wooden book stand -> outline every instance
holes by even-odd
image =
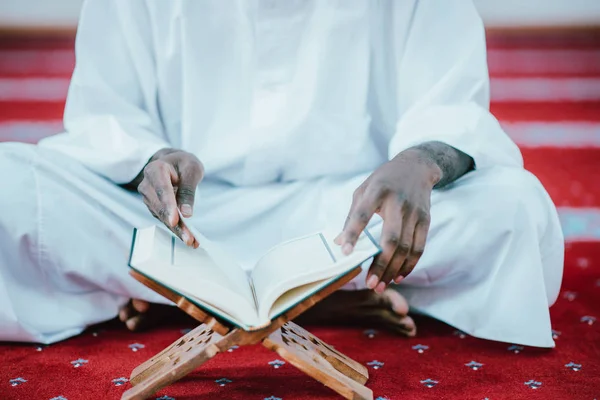
[[[225,352],[233,346],[253,345],[259,342],[305,373],[348,399],[363,400],[373,400],[373,392],[364,385],[368,379],[367,368],[342,354],[310,333],[291,321],[322,299],[328,296],[360,273],[360,266],[338,280],[294,307],[287,312],[271,322],[269,326],[256,331],[247,331],[227,325],[165,287],[132,270],[130,274],[139,281],[175,303],[180,308],[202,324],[179,339],[161,352],[132,370],[130,381],[133,387],[123,393],[121,400],[136,400],[146,399],[162,388],[184,377],[219,353]]]

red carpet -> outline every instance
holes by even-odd
[[[565,35],[496,35],[489,38],[489,57],[492,82],[492,109],[523,152],[527,168],[539,177],[558,206],[567,240],[565,275],[560,297],[551,310],[557,347],[550,351],[468,338],[444,324],[428,319],[418,318],[419,336],[411,340],[397,338],[384,332],[365,332],[361,329],[311,327],[312,332],[356,360],[369,365],[371,378],[368,384],[378,399],[600,399],[600,320],[600,232],[600,90],[596,90],[600,81],[600,35],[588,32]],[[51,346],[0,344],[0,399],[117,399],[129,385],[126,379],[134,367],[175,340],[186,326],[170,327],[139,334],[129,333],[116,323],[108,323],[91,329],[79,337]],[[73,66],[72,39],[0,38],[0,141],[17,140],[32,142],[59,130],[67,83]],[[335,399],[333,392],[308,378],[287,363],[276,369],[276,354],[258,346],[235,349],[212,360],[200,371],[161,391],[153,399]]]

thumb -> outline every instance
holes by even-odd
[[[196,189],[203,175],[202,167],[198,162],[194,162],[183,167],[179,164],[179,169],[180,177],[177,190],[176,197],[177,204],[183,216],[187,218],[191,217],[193,213],[193,209]]]

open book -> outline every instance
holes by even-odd
[[[333,238],[323,233],[316,233],[279,244],[264,254],[249,275],[226,251],[197,232],[192,231],[201,246],[197,249],[190,248],[166,230],[155,226],[135,230],[133,240],[129,265],[132,269],[170,289],[211,314],[245,330],[255,330],[268,325],[272,320],[344,275],[381,251],[367,230],[361,235],[353,252],[347,256],[342,254],[340,246],[333,243]]]

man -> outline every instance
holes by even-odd
[[[199,245],[187,227],[193,225],[249,265],[265,250],[280,241],[323,228],[339,228],[338,244],[349,253],[359,233],[368,225],[379,238],[383,251],[356,281],[311,312],[316,320],[351,315],[357,322],[379,314],[387,324],[410,336],[416,331],[405,301],[416,311],[435,317],[477,337],[543,347],[553,347],[548,308],[556,299],[562,277],[563,239],[555,208],[539,181],[523,169],[521,154],[488,111],[489,93],[483,24],[469,1],[268,0],[210,1],[89,1],[84,4],[76,44],[77,61],[65,107],[65,133],[42,141],[39,145],[1,144],[0,167],[3,171],[0,224],[0,340],[52,342],[77,334],[88,325],[120,316],[131,330],[139,327],[163,299],[128,277],[126,261],[133,227],[151,225],[155,216],[191,247]]]

